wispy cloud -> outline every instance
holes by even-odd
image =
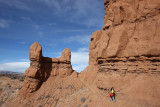
[[[89,28],[94,26],[94,27],[98,25],[98,26],[102,26],[103,22],[103,17],[100,17],[104,14],[102,9],[103,9],[102,7],[103,3],[102,5],[100,1],[99,3],[99,0],[74,0],[73,5],[73,10],[74,10],[72,14],[72,18],[71,16],[68,21],[75,23],[86,25],[88,28],[89,26]]]
[[[83,48],[79,48],[78,51],[79,52],[89,52],[89,47],[81,47]]]
[[[90,35],[79,35],[77,36],[71,36],[64,40],[64,41],[68,43],[73,42],[83,43],[83,44],[91,42],[90,41]]]
[[[16,8],[21,10],[32,11],[31,7],[26,4],[27,3],[20,1],[22,0],[0,0],[0,3],[2,3],[11,7]]]
[[[9,62],[11,63],[6,63],[0,64],[0,70],[3,71],[9,71],[20,72],[24,72],[29,66],[29,62]]]
[[[56,9],[55,13],[56,11],[58,12],[56,13],[61,12],[61,8],[60,3],[56,0],[39,0],[47,4],[48,6],[48,7]],[[64,0],[60,1],[60,2],[64,2],[62,1]]]
[[[41,29],[41,26],[38,24],[33,20],[29,17],[21,17],[21,19],[25,21],[26,22],[28,22],[26,24],[30,25],[35,29]]]
[[[72,0],[60,0],[62,1],[54,0],[40,0],[41,2],[46,4],[49,8],[53,9],[55,15],[56,14],[61,14],[65,12],[66,12],[71,9],[71,3],[70,5],[71,1],[74,1]]]
[[[11,25],[9,25],[9,21],[4,19],[0,19],[0,28],[7,28]]]
[[[60,29],[56,29],[55,31],[51,31],[55,33],[64,32],[68,33],[69,32],[80,32],[93,31],[98,30],[95,28],[93,29],[62,29],[64,30]]]
[[[77,21],[78,24],[85,25],[89,28],[93,27],[94,26],[101,27],[103,24],[103,19],[102,18],[88,17],[87,19],[82,21],[81,23],[81,21]],[[97,20],[98,19],[100,20]]]
[[[54,26],[58,24],[55,22],[50,23],[48,25],[50,26]]]
[[[27,42],[24,41],[20,42],[20,44],[25,45],[26,43]]]
[[[25,22],[21,24],[32,26],[31,27],[33,28],[34,32],[36,32],[38,37],[43,38],[44,36],[43,37],[43,32],[40,30],[42,30],[42,26],[35,21],[30,18],[31,17],[26,17],[22,16],[21,19],[21,20]]]
[[[69,22],[72,23],[82,24],[88,26],[88,27],[92,27],[98,24],[100,26],[102,26],[103,22],[103,17],[100,16],[104,15],[104,13],[102,5],[103,2],[99,2],[99,0],[68,0],[60,0],[62,1],[54,0],[40,0],[40,1],[48,6],[53,12],[53,14],[55,14],[61,16],[67,16],[64,20]]]
[[[79,72],[81,72],[84,68],[88,66],[89,56],[88,47],[84,47],[80,48],[76,51],[72,51],[71,54],[71,64],[73,65],[73,69]],[[0,71],[10,71],[19,72],[23,72],[29,67],[29,63],[30,63],[28,59],[20,59],[17,61],[21,61],[19,62],[7,62],[0,64]],[[61,56],[61,53],[58,53],[58,56]]]
[[[29,62],[29,59],[19,59],[20,61],[25,62]]]

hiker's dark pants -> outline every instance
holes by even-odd
[[[111,96],[111,101],[115,101],[115,96]]]

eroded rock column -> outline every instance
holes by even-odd
[[[35,42],[35,43],[31,45],[29,52],[29,60],[31,61],[30,63],[30,67],[25,71],[25,75],[26,77],[24,81],[24,83],[22,89],[25,90],[30,93],[36,91],[40,86],[42,82],[42,71],[41,67],[42,55],[42,49],[41,45],[37,42]]]
[[[54,58],[44,57],[42,55],[42,49],[41,45],[37,42],[35,42],[35,43],[31,45],[29,52],[29,59],[31,62],[30,61],[30,66],[25,72],[25,77],[26,75],[21,91],[25,97],[28,93],[32,93],[38,90],[41,86],[49,77],[60,76],[63,78],[72,74],[73,71],[71,63],[71,53],[70,49],[66,48],[62,53],[62,56],[58,58]]]

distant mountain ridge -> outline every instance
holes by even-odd
[[[0,71],[0,74],[25,74],[20,72],[7,71]]]
[[[24,81],[25,76],[24,73],[17,72],[7,71],[0,71],[0,77],[3,77],[1,78],[6,77],[13,79],[18,79],[20,81]]]

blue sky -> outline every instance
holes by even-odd
[[[42,47],[43,51],[43,56],[52,58],[61,56],[61,52],[66,48],[70,48],[72,55],[71,61],[73,68],[79,72],[83,70],[88,64],[88,58],[89,60],[88,51],[90,38],[93,32],[97,30],[102,29],[104,17],[104,0],[0,0],[0,71],[4,70],[9,71],[24,72],[29,66],[29,59],[28,61],[29,53],[29,47],[36,41],[40,43]]]

